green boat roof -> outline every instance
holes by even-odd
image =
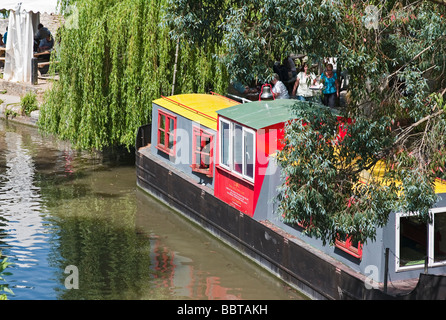
[[[325,106],[314,103],[304,102],[291,99],[276,99],[278,100],[262,101],[258,101],[241,104],[216,111],[221,116],[235,121],[246,126],[256,130],[268,127],[275,124],[284,122],[296,118],[291,107],[296,104],[301,104],[306,107],[327,108]]]

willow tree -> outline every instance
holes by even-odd
[[[137,127],[150,121],[151,100],[172,94],[174,66],[177,62],[175,93],[218,91],[225,93],[226,74],[225,67],[214,58],[221,48],[218,44],[204,47],[199,47],[184,43],[180,43],[178,60],[175,60],[176,46],[177,42],[169,36],[170,28],[164,21],[164,8],[166,1],[129,0],[78,0],[76,1],[61,1],[68,23],[58,30],[57,38],[61,40],[57,50],[60,62],[57,66],[60,80],[55,82],[42,107],[38,126],[45,132],[54,134],[63,139],[68,140],[78,147],[84,149],[101,149],[111,146],[133,146]]]
[[[267,82],[270,78],[274,61],[280,61],[290,53],[305,53],[313,63],[325,57],[338,57],[338,70],[347,70],[350,78],[345,109],[341,109],[339,117],[318,108],[304,108],[298,103],[295,108],[297,121],[289,124],[286,129],[284,150],[276,157],[284,175],[278,199],[278,213],[285,222],[304,224],[309,235],[331,242],[339,236],[350,235],[363,242],[375,238],[377,227],[384,225],[392,211],[418,212],[423,221],[429,220],[429,210],[438,200],[434,190],[436,179],[444,177],[446,156],[445,141],[446,122],[444,97],[446,90],[446,7],[443,1],[417,1],[395,0],[391,1],[315,0],[219,0],[220,12],[209,11],[206,23],[202,23],[201,8],[193,5],[192,0],[172,1],[170,5],[171,11],[177,18],[174,33],[193,39],[198,36],[208,37],[208,33],[200,31],[200,27],[211,25],[218,26],[218,34],[228,51],[219,57],[226,66],[231,77],[247,81],[254,79]],[[346,135],[342,140],[338,136],[340,120],[354,119],[345,125]]]

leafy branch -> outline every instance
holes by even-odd
[[[0,262],[0,281],[5,281],[4,276],[8,276],[13,275],[9,272],[5,272],[5,270],[12,264],[7,261],[7,258],[5,258],[1,261]],[[0,300],[6,300],[7,298],[6,292],[7,293],[13,294],[13,291],[9,288],[8,284],[0,284]],[[3,294],[1,293],[4,292]]]

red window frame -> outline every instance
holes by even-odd
[[[196,172],[204,174],[209,177],[213,177],[213,170],[214,158],[213,160],[214,152],[214,135],[211,133],[198,127],[194,126],[193,128],[192,147],[192,163],[191,167],[193,172]],[[209,142],[209,152],[206,152],[204,149],[208,140]],[[209,164],[207,164],[202,160],[207,158],[205,157],[209,157]],[[201,145],[197,146],[197,137],[200,137],[200,144]],[[197,157],[198,155],[201,163],[197,163]]]
[[[161,110],[158,110],[158,128],[157,143],[156,148],[166,153],[171,156],[175,155],[176,140],[175,133],[177,125],[177,117]],[[172,136],[172,146],[169,145],[170,139]],[[162,120],[164,116],[164,127],[162,127]],[[173,120],[173,128],[171,128],[171,120]]]
[[[342,240],[338,234],[338,239],[335,240],[335,246],[340,249],[349,254],[355,257],[355,258],[362,259],[362,254],[363,244],[360,242],[358,242],[357,246],[354,246],[351,236],[346,236],[345,240]]]

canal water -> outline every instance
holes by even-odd
[[[306,298],[261,268],[186,220],[136,187],[134,158],[121,155],[106,156],[75,151],[68,144],[47,136],[42,137],[36,128],[0,121],[0,250],[12,265],[6,269],[12,274],[3,277],[15,295],[8,294],[8,300],[152,299],[161,300],[197,300],[220,299],[263,300],[300,300]]]

